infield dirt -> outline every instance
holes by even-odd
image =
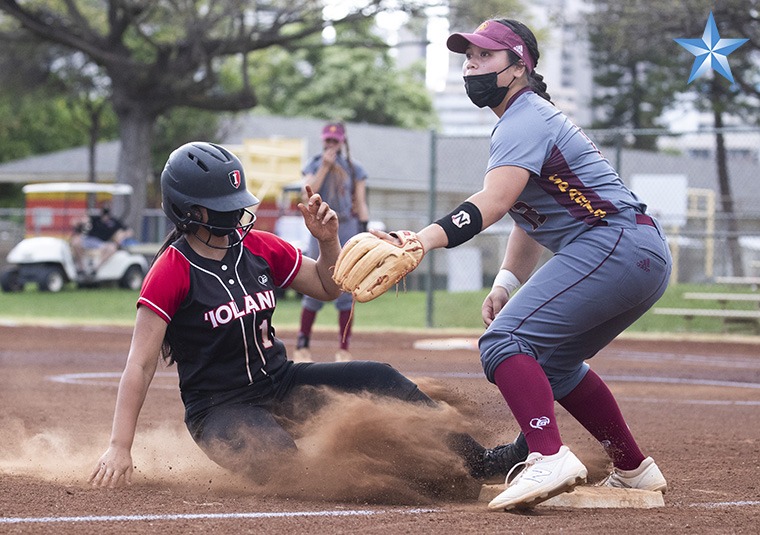
[[[279,480],[262,487],[217,467],[195,446],[184,427],[175,368],[160,368],[142,412],[133,452],[136,469],[131,487],[113,490],[94,490],[85,483],[90,470],[107,446],[118,379],[130,343],[130,327],[72,327],[0,326],[0,516],[1,533],[133,533],[141,529],[156,533],[433,533],[440,534],[521,532],[530,533],[756,533],[760,509],[760,349],[759,343],[617,340],[589,363],[609,384],[645,454],[653,455],[670,483],[664,507],[643,510],[540,508],[528,513],[489,513],[477,499],[479,486],[465,476],[461,463],[445,448],[445,430],[467,430],[488,446],[513,439],[518,428],[495,387],[483,379],[477,352],[466,348],[444,351],[413,348],[415,341],[437,337],[436,333],[354,333],[352,350],[356,358],[386,361],[415,380],[428,394],[447,403],[438,411],[358,396],[336,397],[329,407],[299,431],[299,445],[304,452],[303,465],[285,467]],[[565,441],[588,467],[591,483],[604,477],[609,466],[601,447],[559,406],[556,413]],[[335,352],[337,333],[318,332],[312,345],[317,360],[326,360]],[[293,349],[296,333],[280,332],[280,337]]]

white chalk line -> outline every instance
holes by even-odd
[[[373,516],[387,514],[420,514],[440,512],[439,509],[418,509],[360,510],[304,511],[282,512],[219,513],[197,514],[164,514],[142,515],[86,516],[42,517],[18,517],[0,518],[0,524],[57,523],[106,522],[157,521],[194,520],[260,519],[299,517],[337,517],[360,516]]]
[[[46,379],[54,382],[81,385],[118,387],[122,372],[87,372],[85,373],[71,373],[47,376]],[[178,381],[173,384],[151,383],[151,389],[165,389],[178,390]],[[156,372],[153,378],[173,378],[177,381],[177,376],[176,372]]]
[[[760,506],[760,501],[752,500],[754,501],[749,501],[745,500],[745,501],[718,502],[708,503],[700,503],[690,504],[690,507],[717,508],[726,507]]]

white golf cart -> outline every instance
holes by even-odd
[[[7,257],[8,268],[0,275],[0,285],[5,292],[22,291],[26,283],[36,283],[41,291],[60,292],[67,282],[73,282],[79,287],[93,287],[117,284],[121,287],[136,290],[140,288],[149,267],[144,255],[134,253],[122,247],[98,266],[97,250],[85,252],[79,263],[84,269],[78,269],[69,239],[76,224],[89,214],[88,206],[93,206],[93,199],[98,203],[111,200],[114,196],[122,196],[126,207],[132,191],[131,186],[122,184],[76,183],[29,184],[23,188],[26,202],[26,238],[12,248]]]

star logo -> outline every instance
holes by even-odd
[[[673,40],[696,57],[687,83],[691,83],[694,79],[704,74],[711,68],[733,83],[734,81],[728,61],[727,56],[749,40],[747,39],[725,39],[720,37],[712,12],[710,13],[701,39],[675,39]]]

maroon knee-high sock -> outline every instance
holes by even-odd
[[[350,339],[353,320],[352,317],[352,310],[339,310],[339,327],[340,349],[348,350]]]
[[[576,388],[558,402],[601,443],[617,468],[624,470],[633,470],[645,459],[630,431],[614,397],[608,387],[596,373],[590,370]]]
[[[317,314],[316,312],[302,307],[298,346],[301,347],[308,347],[313,325],[315,321]]]
[[[523,432],[531,452],[539,452],[545,455],[552,455],[558,452],[562,442],[555,416],[553,394],[548,380],[543,370],[533,357],[523,354],[517,354],[508,358],[497,367],[494,374],[494,380]]]

